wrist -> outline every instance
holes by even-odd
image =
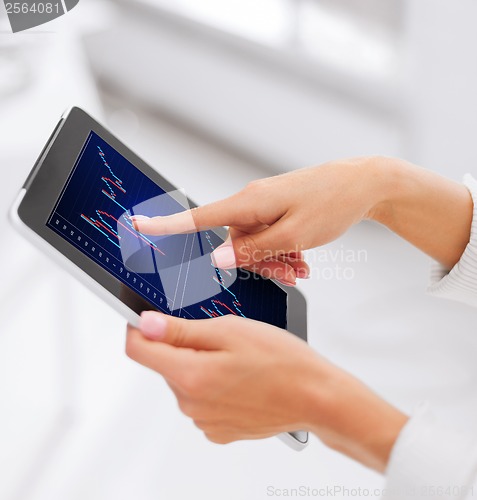
[[[407,177],[403,173],[406,168],[406,162],[395,158],[378,156],[367,159],[367,180],[369,187],[369,209],[364,218],[368,220],[372,220],[388,226],[390,221],[394,216],[397,202],[401,193],[405,189],[403,184]]]
[[[474,205],[472,197],[466,187],[461,184],[445,178],[433,172],[398,159],[378,157],[368,160],[368,173],[366,177],[369,181],[371,191],[369,209],[364,218],[372,219],[386,226],[392,231],[423,251],[448,269],[452,269],[461,257],[470,239]]]
[[[320,371],[319,379],[315,378],[314,387],[310,387],[308,399],[310,403],[306,420],[306,428],[318,436],[327,446],[356,460],[362,464],[383,473],[386,468],[392,448],[401,430],[408,419],[404,414],[380,398],[355,378],[331,364],[325,365],[325,376],[323,363],[320,359],[318,370]]]

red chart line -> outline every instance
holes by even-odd
[[[224,307],[229,310],[232,314],[237,315],[232,309],[222,302],[217,300],[212,300],[213,303],[218,304]]]
[[[102,180],[106,182],[106,184],[108,180],[109,181],[116,187],[121,191],[124,193],[126,193],[126,190],[121,186],[116,183],[118,182],[116,182],[111,179],[106,177],[102,177]]]

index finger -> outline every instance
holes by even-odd
[[[156,236],[197,232],[215,227],[235,225],[242,211],[244,211],[246,206],[242,209],[236,199],[236,194],[234,196],[206,205],[181,212],[176,214],[165,216],[158,216],[150,218],[143,216],[131,216],[131,220],[136,230],[144,234]]]

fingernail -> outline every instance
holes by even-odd
[[[130,217],[130,219],[139,221],[141,220],[145,220],[149,219],[149,217],[144,215],[134,215]]]
[[[224,269],[231,268],[235,268],[236,266],[235,254],[234,253],[233,246],[227,245],[225,246],[221,246],[212,252],[211,257],[213,262],[216,267]]]
[[[277,281],[286,286],[296,286],[296,282],[289,281],[285,280],[277,279]]]
[[[158,341],[164,339],[167,323],[167,322],[163,314],[157,312],[151,311],[143,311],[141,315],[139,323],[139,328],[145,337],[151,340]]]
[[[296,276],[301,279],[309,279],[310,275],[308,270],[303,268],[301,268],[294,271],[296,272]]]
[[[149,219],[149,217],[142,215],[134,215],[130,217],[129,218],[132,223],[133,227],[136,231],[140,231],[139,230],[137,222],[144,221]]]

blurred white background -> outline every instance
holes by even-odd
[[[276,439],[220,446],[209,443],[178,410],[163,380],[128,360],[124,354],[125,321],[15,234],[7,223],[6,212],[64,108],[79,104],[105,123],[144,158],[201,204],[235,192],[252,179],[345,156],[380,154],[400,156],[457,179],[477,168],[477,38],[475,1],[413,0],[201,0],[84,0],[66,16],[28,32],[11,35],[1,4],[0,8],[0,169],[4,191],[1,199],[0,362],[0,500],[148,500],[196,497],[261,500],[267,498],[267,487],[284,488],[311,487],[380,488],[383,478],[325,448],[316,438],[301,454],[291,451]],[[353,373],[407,413],[423,398],[431,401],[439,418],[475,434],[477,417],[476,312],[459,305],[425,297],[429,260],[381,227],[365,223],[325,249],[308,255],[319,266],[312,280],[300,285],[309,303],[309,340],[312,347]],[[367,258],[356,263],[333,262],[331,251],[364,250]],[[341,279],[334,266],[350,269],[351,279]]]

